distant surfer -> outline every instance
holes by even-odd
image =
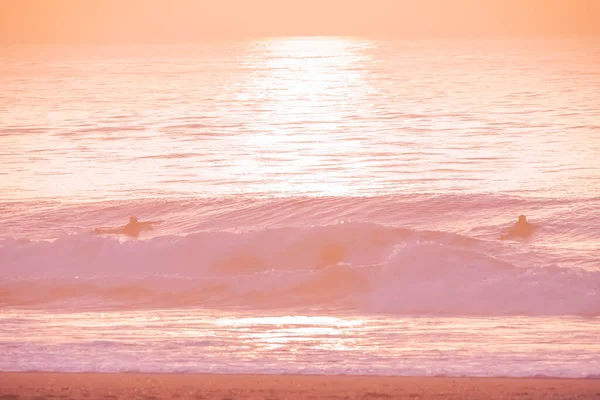
[[[517,222],[515,224],[505,235],[501,236],[501,239],[520,238],[526,238],[530,236],[533,232],[534,226],[526,220],[526,215],[520,215]]]
[[[98,228],[94,229],[94,233],[101,234],[122,234],[133,237],[137,237],[141,231],[152,230],[154,225],[160,223],[157,221],[139,221],[136,216],[131,216],[129,219],[129,223],[119,228]]]

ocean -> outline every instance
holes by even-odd
[[[599,378],[600,361],[600,39],[395,40],[325,37],[321,38],[272,38],[173,45],[87,46],[5,46],[0,53],[0,371],[101,371],[350,374],[445,376],[542,376]],[[94,234],[94,228],[123,226],[131,215],[161,223],[137,237]],[[522,213],[537,227],[530,239],[499,240]]]

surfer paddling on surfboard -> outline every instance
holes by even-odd
[[[527,222],[525,215],[520,215],[517,222],[508,232],[508,233],[504,235],[499,239],[522,238],[527,238],[533,233],[534,227],[531,223]]]
[[[122,234],[133,237],[137,237],[141,231],[152,230],[154,224],[159,224],[159,221],[146,221],[142,222],[138,220],[137,216],[130,216],[129,223],[119,228],[98,228],[94,229],[94,233],[101,234]]]

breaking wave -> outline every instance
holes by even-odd
[[[52,241],[36,241],[7,239],[0,241],[0,306],[128,308],[187,307],[263,309],[306,308],[314,307],[352,311],[414,315],[600,315],[600,271],[545,265],[529,253],[518,265],[502,256],[508,252],[497,250],[506,244],[445,232],[406,229],[366,223],[342,223],[325,226],[274,228],[239,233],[227,232],[207,232],[178,236],[164,236],[138,241],[120,241],[114,238],[82,234],[64,236]]]

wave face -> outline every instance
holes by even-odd
[[[322,226],[287,227],[251,230],[243,232],[214,231],[180,235],[165,235],[143,240],[126,241],[83,233],[64,236],[52,241],[8,239],[0,241],[1,278],[0,283],[0,304],[7,306],[123,308],[170,307],[230,307],[250,309],[320,308],[366,312],[419,315],[600,315],[600,270],[561,266],[539,249],[526,249],[527,244],[484,239],[448,232],[399,228],[372,223],[347,222]]]

